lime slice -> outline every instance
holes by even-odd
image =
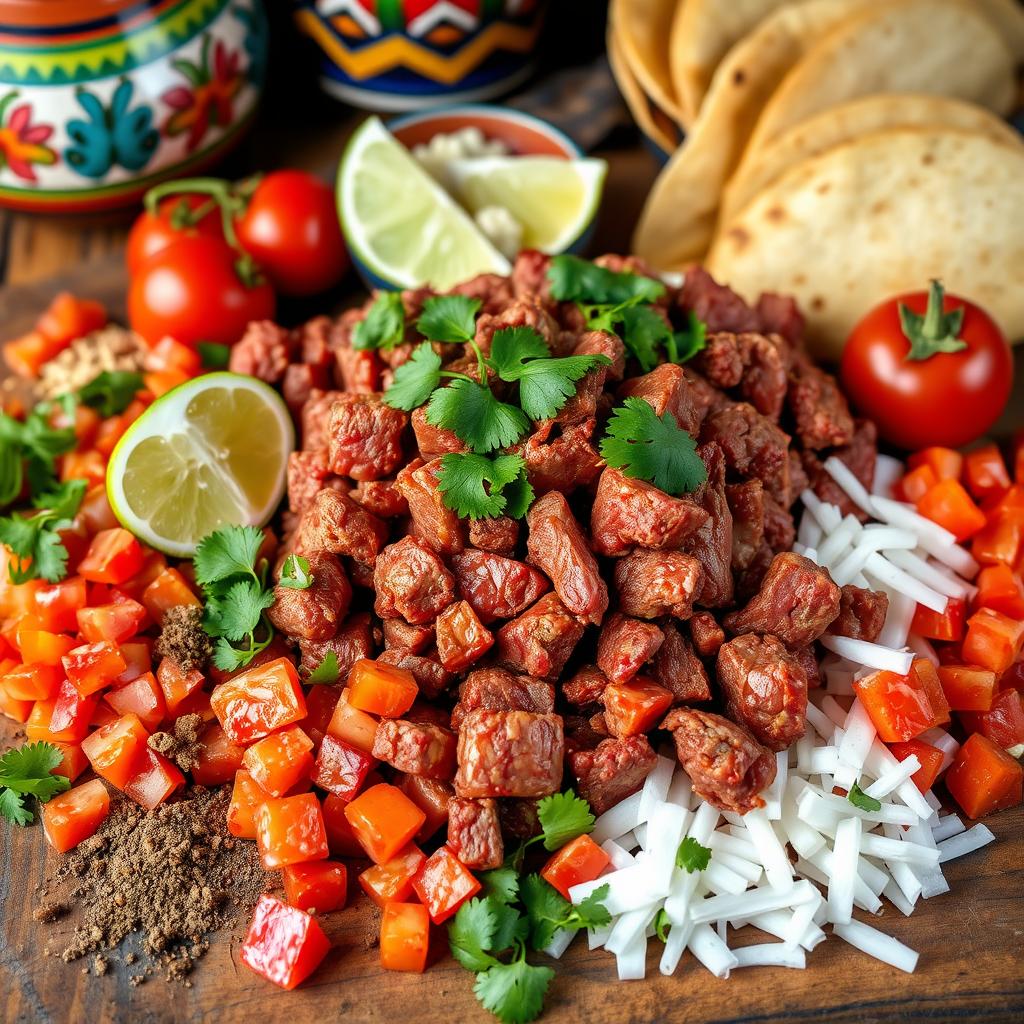
[[[602,159],[569,159],[539,156],[496,156],[453,160],[448,169],[457,196],[472,213],[489,206],[505,207],[524,228],[524,246],[552,254],[565,251],[583,234],[593,219],[600,201],[607,167]]]
[[[120,522],[143,542],[177,557],[191,556],[202,538],[223,524],[263,525],[274,512],[285,490],[287,459],[294,445],[294,431],[290,415],[281,397],[262,381],[227,372],[204,375],[175,388],[154,402],[123,436],[111,456],[107,471],[107,493],[112,509]]]
[[[378,118],[370,118],[355,132],[342,158],[337,185],[339,213],[349,247],[374,275],[397,287],[417,287],[427,284],[441,291],[480,273],[510,274],[510,265],[479,230],[468,215],[385,128]]]

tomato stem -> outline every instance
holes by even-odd
[[[959,337],[964,317],[964,309],[960,307],[948,311],[944,311],[944,289],[940,280],[933,279],[930,284],[925,315],[918,314],[901,302],[898,309],[902,330],[910,345],[910,349],[904,359],[910,361],[922,361],[940,353],[954,353],[968,347]]]

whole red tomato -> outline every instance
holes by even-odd
[[[236,225],[239,241],[266,273],[279,292],[290,295],[308,295],[322,291],[339,281],[349,264],[337,212],[335,198],[331,188],[311,174],[294,169],[270,173],[260,181]]]
[[[958,447],[979,437],[998,419],[1010,395],[1013,371],[1012,354],[1003,333],[984,310],[961,298],[944,294],[940,282],[933,282],[930,291],[903,295],[879,304],[856,325],[843,350],[839,375],[845,392],[859,411],[876,422],[882,438],[911,451],[934,445]]]
[[[178,194],[169,196],[158,203],[155,212],[148,208],[134,221],[127,240],[126,253],[126,262],[129,275],[133,276],[149,257],[181,238],[198,236],[223,238],[221,214],[217,205],[209,196],[197,194]],[[204,206],[207,210],[195,219],[195,212]]]
[[[154,254],[139,267],[130,284],[128,296],[128,314],[131,327],[151,345],[168,335],[184,344],[193,346],[202,341],[231,345],[239,340],[251,320],[274,319],[275,295],[269,283],[261,278],[251,284],[246,283],[239,271],[240,254],[221,239],[196,236],[182,238]]]

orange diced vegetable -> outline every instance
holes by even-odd
[[[425,813],[425,821],[416,835],[417,841],[424,842],[436,833],[448,820],[448,804],[455,791],[450,783],[418,776],[404,775],[398,784],[403,793]]]
[[[576,885],[596,879],[610,863],[609,855],[587,835],[580,835],[554,853],[539,874],[565,898],[569,899],[569,889]]]
[[[888,745],[891,752],[900,762],[912,755],[916,756],[922,767],[910,777],[919,790],[924,793],[932,788],[941,771],[944,756],[942,750],[920,739],[914,739],[904,742],[899,742]]]
[[[169,798],[174,791],[185,784],[185,778],[175,764],[163,755],[146,746],[134,774],[129,778],[124,787],[124,791],[127,796],[146,810],[152,810]]]
[[[1020,757],[1024,752],[1024,697],[1018,689],[1010,688],[998,692],[989,711],[962,714],[959,718],[967,731],[981,733],[1014,756]]]
[[[347,895],[347,870],[344,864],[334,861],[325,860],[286,866],[282,873],[285,893],[289,904],[307,912],[324,913],[341,909],[345,906]]]
[[[126,669],[112,681],[111,686],[118,687],[152,670],[152,641],[146,637],[138,637],[120,645],[120,651],[126,663]]]
[[[60,853],[67,852],[95,833],[109,812],[109,797],[103,784],[98,778],[73,788],[50,799],[42,808],[42,821],[45,836],[52,847]]]
[[[913,661],[910,675],[923,690],[927,696],[933,712],[932,726],[944,725],[950,722],[950,706],[947,700],[935,665],[925,658],[917,658]]]
[[[1005,516],[991,518],[988,522],[973,538],[971,546],[972,556],[983,565],[994,565],[1003,563],[1009,566],[1015,565],[1019,558],[1024,540],[1024,521]]]
[[[227,830],[237,838],[256,839],[256,828],[255,817],[258,810],[267,799],[267,794],[252,778],[248,771],[240,768],[235,775],[232,796],[227,815]]]
[[[964,460],[964,481],[969,491],[976,500],[980,501],[1003,494],[1009,487],[1011,483],[1005,462],[997,445],[993,443],[989,443],[967,454]]]
[[[481,890],[481,883],[458,859],[447,846],[442,846],[426,860],[413,880],[413,887],[417,895],[428,911],[432,923],[441,924],[455,914],[463,903]]]
[[[155,731],[163,721],[166,715],[166,706],[163,693],[152,673],[147,672],[122,686],[108,691],[104,695],[105,701],[121,716],[132,712],[139,717],[148,730]]]
[[[381,965],[385,970],[420,973],[425,970],[429,948],[429,921],[426,907],[419,904],[409,903],[390,903],[384,908],[380,936],[380,953]]]
[[[912,469],[926,465],[930,467],[938,480],[953,479],[959,479],[963,466],[963,458],[959,452],[949,448],[938,446],[933,446],[914,453],[908,457],[907,464]]]
[[[1024,642],[1024,621],[1015,620],[989,608],[981,608],[968,620],[966,636],[962,648],[963,657],[966,662],[990,669],[998,674],[1004,672],[1016,659]]]
[[[365,854],[345,814],[345,809],[348,803],[347,799],[328,794],[322,804],[322,814],[330,852],[335,855],[351,858],[363,858]]]
[[[945,776],[946,785],[950,793],[970,818],[979,818],[1000,809],[1021,803],[1024,784],[1024,770],[1018,762],[999,746],[980,733],[974,733],[961,746]]]
[[[4,687],[2,679],[0,679],[0,713],[20,724],[29,723],[34,707],[43,702],[36,702],[14,698],[9,695]]]
[[[605,720],[609,730],[615,736],[624,737],[646,733],[662,718],[673,702],[673,693],[646,677],[639,676],[623,683],[608,683],[601,698],[605,708]]]
[[[217,686],[211,695],[211,705],[220,723],[231,740],[239,745],[246,745],[305,717],[306,705],[295,667],[289,658],[283,657],[266,664],[252,668]]]
[[[160,397],[181,384],[191,379],[190,375],[179,370],[170,369],[159,372],[149,372],[144,374],[143,379],[145,387],[155,398]]]
[[[917,509],[919,513],[948,530],[961,542],[968,539],[985,526],[986,522],[985,514],[974,502],[957,479],[940,479],[939,483],[930,489],[917,503]]]
[[[1009,565],[999,564],[984,567],[978,575],[976,582],[978,590],[975,600],[975,606],[989,608],[1013,619],[1024,619],[1024,584],[1019,573],[1014,572]]]
[[[300,727],[292,726],[259,740],[247,749],[243,756],[243,764],[257,783],[269,794],[276,797],[283,796],[302,779],[309,777],[313,764],[312,750],[314,744]]]
[[[39,629],[19,629],[17,635],[18,648],[25,663],[34,663],[59,667],[63,656],[77,645],[75,639],[62,634]]]
[[[183,713],[182,708],[189,697],[203,686],[205,679],[202,672],[197,669],[184,671],[173,658],[163,658],[157,670],[157,680],[163,692],[168,716],[174,718]]]
[[[36,378],[44,364],[56,356],[63,346],[56,345],[37,330],[32,330],[3,344],[4,359],[10,369],[21,378]]]
[[[62,658],[62,664],[68,680],[82,696],[87,696],[107,686],[127,668],[126,663],[117,646],[113,642],[104,640],[76,647]]]
[[[115,527],[117,522],[106,495],[105,487],[102,482],[88,489],[80,507],[75,522],[90,533]]]
[[[14,699],[35,701],[46,700],[54,697],[63,678],[63,671],[56,666],[44,664],[20,664],[7,671],[3,678],[3,685],[8,695]]]
[[[240,952],[241,959],[250,969],[285,990],[293,989],[309,976],[325,957],[330,948],[330,942],[316,920],[310,915],[271,896],[263,895],[256,906],[253,918]]]
[[[310,687],[306,696],[307,714],[303,724],[306,732],[316,745],[320,744],[327,732],[341,693],[341,688],[334,685],[318,684]]]
[[[930,465],[921,465],[909,471],[902,479],[899,486],[903,499],[909,502],[915,504],[938,482],[938,478]]]
[[[997,676],[995,672],[974,666],[951,666],[940,666],[938,674],[950,708],[956,711],[988,711],[992,706],[995,697]]]
[[[425,821],[425,814],[403,794],[397,787],[385,784],[378,784],[367,789],[348,804],[345,814],[358,840],[368,856],[377,864],[382,864],[392,859],[416,834]]]
[[[83,697],[71,682],[65,678],[61,684],[51,706],[51,710],[46,725],[49,735],[42,738],[52,741],[79,742],[85,737],[90,725],[97,726],[102,723],[96,721],[99,698],[98,693]]]
[[[386,717],[395,718],[409,710],[418,695],[418,688],[412,673],[398,667],[365,659],[358,659],[353,666],[348,677],[348,703],[356,709]]]
[[[42,622],[41,628],[57,632],[67,633],[77,631],[77,611],[87,605],[87,590],[85,580],[76,575],[54,584],[42,585],[33,593],[33,609]]]
[[[79,631],[84,639],[91,642],[108,640],[117,644],[132,638],[145,628],[148,617],[146,610],[141,604],[122,594],[117,594],[114,600],[108,603],[82,609],[77,612]]]
[[[326,859],[329,853],[325,830],[319,802],[313,793],[304,793],[294,796],[267,799],[257,810],[255,816],[257,844],[264,869],[269,870],[303,862]]]
[[[330,735],[323,738],[316,760],[313,775],[313,782],[320,788],[337,795],[350,799],[358,793],[370,771],[376,763],[375,759],[365,752]]]
[[[200,607],[201,603],[178,570],[173,568],[166,568],[144,589],[142,597],[142,602],[155,622],[161,623],[165,612],[170,608],[183,605]]]
[[[949,598],[944,613],[938,613],[922,605],[917,605],[910,631],[927,639],[954,642],[958,642],[963,638],[966,613],[966,602],[961,598]]]
[[[381,908],[391,902],[402,902],[411,894],[413,879],[426,858],[423,852],[414,844],[410,844],[385,863],[373,865],[362,872],[358,877],[359,884],[374,903]]]
[[[368,753],[372,752],[378,721],[370,715],[353,707],[347,700],[348,690],[344,689],[338,701],[327,729],[328,734]]]
[[[854,688],[873,722],[881,740],[888,743],[913,739],[933,726],[935,714],[926,692],[919,681],[911,675],[904,676],[888,671],[878,671],[864,678],[854,681]]]
[[[198,374],[202,367],[202,358],[198,350],[182,344],[171,337],[165,337],[154,345],[143,357],[143,369],[149,372],[163,372],[169,370],[177,370],[190,377]]]
[[[106,309],[100,302],[88,299],[82,299],[68,292],[61,292],[56,295],[36,323],[37,329],[48,339],[64,348],[73,341],[105,326],[108,321]]]
[[[66,776],[73,783],[89,766],[89,762],[80,744],[57,743],[53,744],[62,753],[62,761],[50,774]]]
[[[113,528],[96,534],[85,557],[78,567],[78,574],[90,581],[118,585],[128,580],[142,569],[144,558],[143,550],[137,539],[124,528]]]
[[[218,722],[213,722],[203,731],[191,774],[195,783],[205,786],[215,786],[231,781],[242,764],[244,748],[231,743]]]
[[[82,740],[82,748],[96,773],[122,791],[126,784],[146,763],[144,752],[149,750],[147,743],[149,735],[138,716],[128,713],[110,724],[100,728]]]

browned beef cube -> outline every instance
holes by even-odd
[[[481,314],[477,320],[475,342],[484,354],[490,355],[493,336],[498,331],[518,327],[528,327],[540,334],[549,348],[553,347],[558,330],[557,325],[536,297],[516,297],[497,314]]]
[[[601,628],[598,642],[597,657],[598,666],[609,680],[618,683],[625,682],[634,677],[640,670],[656,653],[665,639],[665,634],[655,624],[626,616],[619,612],[614,612]]]
[[[408,671],[413,675],[422,696],[433,700],[450,685],[454,678],[453,674],[444,668],[435,657],[423,655],[415,655],[401,649],[390,649],[382,652],[377,660],[386,664],[390,664]]]
[[[339,680],[344,682],[353,664],[361,658],[369,658],[373,656],[374,646],[370,616],[366,611],[350,615],[338,629],[332,638],[324,641],[316,641],[300,639],[301,667],[305,672],[311,672],[319,667],[328,653],[333,653],[337,659],[339,672]]]
[[[498,313],[509,305],[515,296],[511,280],[503,275],[483,273],[456,285],[447,293],[481,299],[482,304],[481,311],[485,313]]]
[[[772,633],[788,646],[806,646],[819,638],[838,614],[840,606],[840,589],[832,580],[827,571],[796,552],[785,552],[775,556],[762,582],[760,590],[743,609],[731,613],[722,620],[725,628],[734,633]]]
[[[388,476],[403,463],[402,435],[408,422],[408,415],[401,410],[386,405],[378,395],[348,394],[336,402],[332,408],[329,426],[329,452],[332,472],[358,480],[377,480]]]
[[[498,632],[497,659],[511,668],[533,676],[554,679],[560,674],[584,632],[584,627],[565,607],[555,593],[549,593],[540,598],[536,603],[516,618],[506,623]]]
[[[398,518],[408,514],[408,504],[393,480],[360,481],[349,493],[356,501],[371,513],[385,519]]]
[[[374,574],[374,583],[376,591],[375,611],[382,620],[399,615],[412,625],[430,622],[455,599],[454,579],[434,550],[418,539],[407,536],[385,548],[377,559]]]
[[[462,453],[468,451],[467,447],[453,431],[429,423],[427,419],[427,408],[423,406],[413,411],[410,418],[420,456],[425,460],[430,460],[437,456],[449,453]]]
[[[747,305],[739,295],[726,286],[717,283],[706,270],[699,266],[688,269],[678,296],[678,302],[684,311],[693,313],[706,324],[709,332],[729,331],[736,333],[760,330],[761,322],[756,312]]]
[[[504,850],[496,800],[490,799],[469,799],[454,797],[448,804],[449,815],[447,845],[465,866],[475,870],[488,870],[500,867],[504,859]]]
[[[523,711],[496,711],[481,709],[469,713],[461,722],[458,741],[458,769],[455,781],[456,795],[463,797],[538,797],[557,792],[561,787],[564,750],[563,722],[560,716],[553,714],[533,714]]]
[[[274,602],[268,612],[268,617],[275,628],[289,636],[317,641],[327,640],[335,635],[339,624],[347,615],[352,595],[352,589],[342,567],[329,551],[317,551],[307,555],[313,582],[305,589],[295,589],[277,585],[274,589]]]
[[[540,425],[536,431],[511,450],[525,460],[528,480],[538,495],[554,489],[567,494],[580,487],[586,487],[597,478],[605,464],[591,441],[595,424],[592,418],[581,423],[569,425],[556,434],[553,421],[548,421]]]
[[[739,386],[741,395],[760,413],[775,421],[780,417],[787,393],[788,375],[792,354],[783,337],[778,334],[740,334],[738,339],[743,355],[745,370]]]
[[[398,475],[396,484],[408,503],[412,521],[410,533],[442,555],[451,555],[462,551],[465,543],[463,528],[456,513],[444,504],[442,494],[438,489],[438,474],[442,460],[438,458],[423,465],[416,460],[405,467]]]
[[[801,454],[795,447],[791,447],[789,453],[791,493],[794,499],[810,487],[810,482],[801,460]]]
[[[737,573],[735,580],[735,596],[737,602],[744,602],[750,600],[758,591],[772,561],[774,554],[769,546],[762,541],[753,560],[747,568]]]
[[[764,801],[758,794],[774,781],[776,770],[775,755],[756,741],[746,729],[718,715],[689,708],[674,708],[660,726],[672,732],[680,765],[689,776],[695,793],[718,808],[742,813],[764,806]]]
[[[231,347],[228,368],[231,372],[254,377],[271,384],[280,382],[295,352],[295,341],[288,330],[270,321],[251,321],[240,340]]]
[[[538,801],[534,799],[513,799],[509,798],[498,801],[498,812],[503,834],[520,841],[532,838],[541,833],[541,828],[537,810]]]
[[[451,603],[436,619],[436,632],[438,655],[443,666],[450,672],[462,672],[486,653],[494,644],[493,634],[485,627],[469,603],[465,601]]]
[[[503,555],[510,556],[514,553],[518,539],[519,526],[518,521],[505,516],[491,518],[470,520],[469,529],[470,544],[475,548]]]
[[[515,616],[535,602],[549,587],[549,582],[541,573],[522,562],[488,552],[470,548],[452,557],[450,563],[460,592],[484,623]]]
[[[697,499],[708,514],[706,523],[688,539],[687,549],[699,562],[703,570],[703,580],[697,601],[704,607],[722,607],[732,604],[734,589],[732,566],[733,543],[732,538],[733,522],[725,491],[725,462],[720,448],[714,444],[703,444],[696,451],[705,464],[708,478],[697,494]]]
[[[401,618],[390,618],[383,621],[383,628],[384,644],[386,648],[401,650],[414,654],[419,654],[434,643],[435,631],[433,624],[410,625]]]
[[[300,553],[321,550],[348,556],[367,565],[373,565],[388,536],[388,527],[382,520],[366,511],[349,496],[329,487],[320,490],[302,515],[295,536],[295,550]]]
[[[868,590],[852,585],[846,585],[841,588],[840,607],[838,615],[828,628],[830,634],[873,642],[882,630],[888,610],[889,596],[884,592]]]
[[[732,719],[745,725],[758,741],[773,751],[784,750],[803,735],[806,727],[807,677],[799,661],[773,636],[760,636],[751,633],[740,636],[722,645],[717,658],[717,677],[726,699],[726,711]]]
[[[758,300],[756,310],[760,323],[760,328],[765,334],[777,333],[793,346],[802,344],[804,333],[804,319],[794,299],[789,296],[784,296],[773,293],[762,293]]]
[[[329,384],[327,371],[324,367],[302,363],[292,363],[287,366],[281,384],[283,397],[293,415],[298,416],[314,390],[327,388]]]
[[[575,751],[569,754],[570,767],[577,780],[578,794],[588,801],[594,814],[601,814],[640,789],[657,762],[657,756],[645,736],[638,735],[624,738],[609,738],[602,741],[593,749]]]
[[[722,389],[730,389],[739,385],[743,377],[745,365],[737,334],[730,332],[719,332],[708,335],[705,347],[693,360],[693,367],[704,375],[711,384]]]
[[[292,512],[302,513],[311,505],[319,491],[325,487],[343,490],[346,482],[330,474],[326,450],[312,451],[302,451],[290,452],[287,469],[287,483],[289,507]]]
[[[371,754],[376,758],[407,774],[448,781],[454,777],[455,769],[456,739],[451,731],[437,725],[413,722],[401,719],[382,718],[378,724]]]
[[[627,379],[619,389],[618,398],[638,397],[648,402],[660,418],[667,411],[675,418],[681,428],[696,436],[715,399],[714,389],[695,374],[673,363],[664,363],[649,373],[639,377]]]
[[[545,298],[550,295],[551,287],[547,275],[551,260],[550,256],[534,249],[522,249],[516,257],[510,279],[513,291],[516,296],[534,296]]]
[[[328,428],[332,406],[344,393],[340,391],[314,389],[302,408],[301,419],[302,449],[310,451],[327,451],[329,447],[329,432]]]
[[[847,445],[853,440],[854,422],[848,406],[835,378],[819,368],[803,353],[796,353],[790,369],[788,403],[796,423],[796,432],[805,449],[817,450]]]
[[[378,393],[384,384],[382,359],[378,352],[370,350],[357,350],[346,345],[335,350],[335,379],[344,389],[345,393],[369,395]]]
[[[529,560],[547,575],[562,602],[571,613],[590,623],[599,625],[608,607],[608,591],[586,539],[563,494],[553,491],[534,501],[527,516],[528,532],[527,547]]]
[[[766,494],[764,498],[764,540],[774,552],[788,551],[792,548],[796,535],[796,529],[793,517],[789,511],[781,507],[771,496]]]
[[[819,688],[821,684],[821,671],[818,657],[814,645],[793,648],[790,653],[803,669],[807,679],[808,690]]]
[[[587,665],[578,670],[573,677],[561,685],[561,692],[567,702],[578,707],[582,707],[599,701],[609,680],[599,668],[593,665]]]
[[[603,331],[588,331],[581,335],[573,350],[573,354],[582,355],[603,355],[611,361],[609,365],[604,368],[608,379],[617,381],[623,378],[625,370],[625,349],[622,341],[614,334]]]
[[[741,570],[747,567],[753,559],[764,537],[765,519],[765,499],[762,482],[756,479],[737,484],[726,484],[725,495],[732,518],[732,548],[731,567],[735,570]]]
[[[701,441],[716,443],[721,449],[730,470],[742,478],[758,478],[764,483],[766,491],[786,508],[791,504],[789,473],[788,436],[773,422],[759,413],[748,403],[735,403],[713,411],[704,423],[701,434]]]
[[[714,657],[725,640],[725,633],[712,614],[705,612],[696,612],[691,618],[689,622],[691,638],[696,652],[702,657]]]
[[[295,331],[301,363],[322,368],[329,366],[333,361],[331,336],[335,326],[329,317],[322,315],[301,324]]]
[[[466,715],[475,710],[484,709],[499,711],[521,710],[539,714],[546,714],[554,711],[555,701],[554,687],[549,683],[529,676],[517,675],[502,668],[490,667],[476,670],[470,673],[462,683],[459,690],[459,700],[452,712],[452,726],[457,729]]]
[[[620,609],[624,614],[645,619],[653,619],[668,615],[681,619],[688,618],[702,586],[704,575],[700,562],[694,557],[683,552],[637,549],[615,563],[614,580],[619,597]]]
[[[877,454],[877,430],[871,421],[857,420],[853,439],[850,444],[831,453],[844,462],[862,484],[870,490],[872,486]],[[837,505],[843,514],[852,514],[863,521],[866,517],[824,468],[823,462],[811,452],[805,450],[800,456],[809,486],[821,500]]]
[[[691,499],[674,497],[646,482],[627,476],[615,468],[609,467],[602,473],[592,507],[591,522],[592,543],[597,553],[613,557],[625,554],[634,546],[653,548],[679,548],[687,537],[702,526],[708,518],[706,511]]]
[[[711,699],[710,685],[706,670],[690,643],[673,623],[667,623],[664,627],[664,641],[655,657],[652,676],[662,686],[672,692],[675,703],[703,702]]]

